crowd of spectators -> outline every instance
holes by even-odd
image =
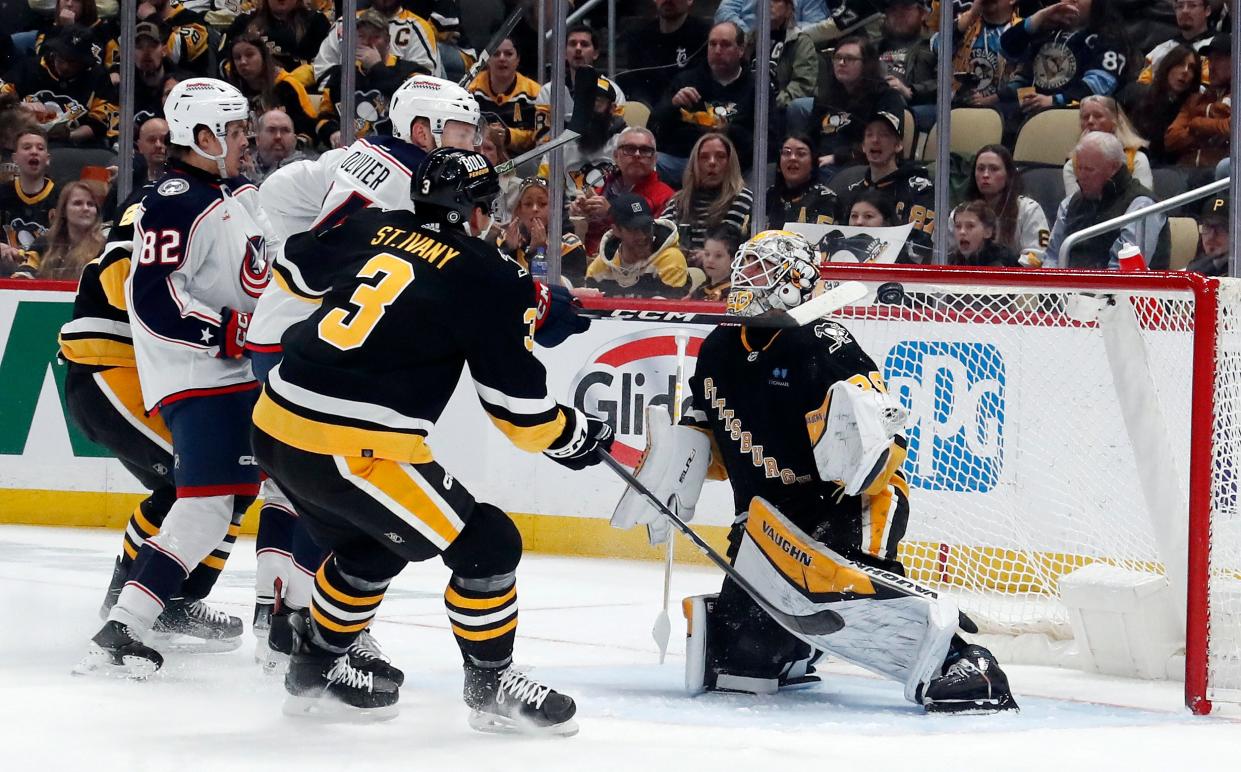
[[[121,67],[134,68],[134,188],[160,177],[168,154],[162,103],[172,84],[206,74],[234,83],[250,101],[252,140],[247,173],[257,184],[283,164],[338,147],[344,135],[388,134],[387,105],[394,90],[416,72],[462,81],[479,102],[487,125],[481,150],[497,164],[549,139],[552,88],[560,88],[566,111],[589,110],[581,140],[567,149],[561,268],[567,283],[612,294],[719,299],[727,292],[728,258],[749,234],[790,223],[912,227],[900,261],[931,262],[936,219],[933,171],[939,48],[952,46],[952,105],[998,116],[995,135],[942,161],[951,164],[950,262],[974,265],[1116,268],[1121,245],[1138,243],[1151,266],[1227,272],[1226,199],[1211,199],[1197,216],[1198,255],[1173,254],[1169,218],[1155,214],[1126,229],[1060,250],[1067,234],[1226,174],[1230,135],[1232,53],[1226,0],[954,0],[952,29],[938,30],[939,4],[923,0],[632,0],[618,3],[622,19],[609,36],[602,6],[567,28],[565,83],[552,84],[550,63],[539,69],[538,0],[359,0],[353,117],[342,129],[342,27],[334,0],[143,0],[138,4],[133,62],[120,62],[117,0],[0,0],[10,32],[0,38],[0,275],[71,279],[97,254],[117,207],[115,183]],[[489,238],[520,260],[530,261],[548,250],[547,163],[507,175]],[[757,66],[769,67],[767,190],[752,190]],[[1073,117],[1055,124],[1068,156],[1031,160],[1016,153],[1024,130],[1055,110]],[[520,6],[522,17],[475,77],[464,76],[503,19]],[[771,50],[755,53],[758,1],[771,3]],[[593,103],[573,104],[586,91],[577,74],[596,68]],[[605,78],[602,64],[610,39],[616,42],[616,75]],[[765,223],[751,222],[755,196],[764,196]]]

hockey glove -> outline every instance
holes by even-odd
[[[561,435],[544,453],[547,457],[572,470],[580,470],[599,462],[598,451],[610,451],[614,438],[611,426],[596,418],[587,416],[578,410],[566,410],[567,423]]]
[[[229,358],[234,359],[239,358],[243,355],[251,314],[224,307],[220,310],[221,319],[220,330],[222,338],[216,357],[224,359]]]
[[[586,331],[590,325],[590,319],[578,315],[577,309],[581,304],[564,286],[552,286],[535,281],[537,313],[535,328],[535,341],[541,346],[549,348],[558,345],[572,335]]]

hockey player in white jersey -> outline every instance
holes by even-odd
[[[131,277],[125,291],[144,407],[163,416],[172,436],[177,497],[158,534],[143,543],[123,590],[77,671],[146,677],[162,666],[162,656],[142,640],[164,608],[181,607],[188,620],[199,623],[235,649],[242,631],[241,620],[209,609],[197,599],[180,597],[189,569],[208,556],[239,521],[259,490],[259,474],[249,444],[250,414],[259,390],[248,361],[242,357],[249,316],[268,279],[263,220],[255,187],[238,175],[246,148],[247,100],[235,87],[214,79],[196,78],[177,83],[164,106],[174,156],[167,175],[145,199],[135,218]]]
[[[296,233],[331,229],[353,213],[368,207],[411,211],[410,188],[411,175],[428,153],[441,146],[473,150],[481,140],[481,115],[476,101],[466,90],[449,81],[419,74],[404,82],[394,94],[389,109],[393,135],[361,138],[347,147],[329,151],[313,161],[303,161],[283,167],[265,181],[259,195],[270,225],[268,246],[278,256],[285,239]],[[260,640],[255,656],[273,669],[292,647],[286,615],[310,608],[313,574],[325,556],[298,524],[295,510],[274,483],[264,482],[257,547],[255,630],[261,638],[266,628],[272,630],[270,641]],[[312,314],[318,307],[272,281],[260,299],[247,337],[247,351],[260,381],[281,358],[280,338],[289,327]],[[369,635],[362,635],[350,653],[355,667],[383,671],[386,677],[400,679]]]

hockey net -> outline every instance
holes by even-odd
[[[839,316],[879,365],[891,389],[909,410],[907,475],[912,491],[912,514],[901,556],[912,578],[952,595],[986,635],[1011,639],[1034,636],[1053,645],[1072,640],[1075,631],[1059,588],[1062,577],[1093,563],[1166,578],[1185,629],[1186,702],[1198,713],[1210,710],[1210,700],[1241,701],[1241,518],[1236,509],[1241,438],[1241,281],[1205,279],[1191,275],[905,267],[830,267],[827,277],[899,283],[905,293],[896,302],[844,309]]]

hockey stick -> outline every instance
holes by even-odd
[[[478,58],[457,85],[467,87],[482,70],[491,56],[503,41],[512,34],[523,13],[523,7],[519,4],[516,10],[509,15],[484,48]]]
[[[575,131],[567,128],[563,133],[545,143],[537,145],[530,150],[516,158],[505,161],[494,167],[497,174],[501,175],[513,171],[517,166],[538,158],[548,153],[556,148],[577,140],[581,136]]]
[[[660,654],[659,663],[664,663],[671,632],[671,625],[668,610],[670,595],[671,576],[674,558],[674,547],[675,541],[670,534],[666,546],[666,557],[664,566],[662,608],[652,628],[652,635],[659,649]],[[674,425],[679,424],[682,417],[682,408],[685,371],[686,350],[688,343],[688,334],[680,333],[675,336],[677,354],[672,418]]]
[[[791,631],[813,636],[829,635],[842,629],[845,625],[842,617],[834,611],[824,610],[805,616],[795,616],[780,610],[770,602],[742,575],[645,486],[622,464],[607,452],[601,450],[597,453],[601,461],[608,466],[625,482],[650,502],[683,534],[705,555],[743,590],[768,614],[776,621]]]
[[[586,308],[576,308],[578,315],[594,319],[619,319],[623,320],[661,323],[724,324],[763,328],[793,328],[803,326],[839,309],[859,302],[870,295],[870,291],[863,283],[856,281],[847,281],[788,311],[771,311],[759,316],[749,317],[717,313],[668,310],[629,310]]]

